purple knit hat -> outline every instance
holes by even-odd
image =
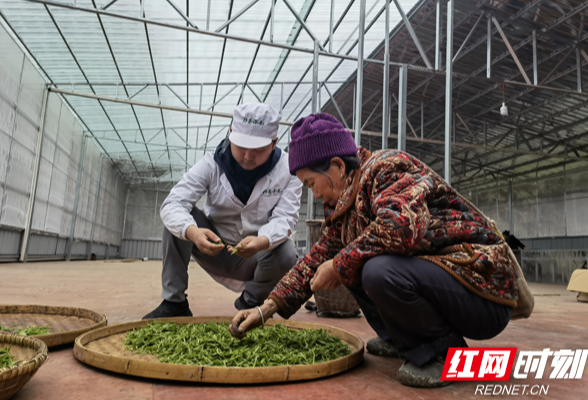
[[[317,163],[334,157],[351,156],[356,156],[358,150],[354,140],[351,134],[337,119],[330,115],[325,113],[319,113],[310,115],[297,121],[293,126],[291,132],[291,141],[289,145],[289,167],[291,175],[295,175],[297,170],[311,166]]]

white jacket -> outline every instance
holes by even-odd
[[[302,183],[297,177],[289,175],[288,154],[282,151],[280,159],[271,171],[257,182],[246,206],[235,196],[229,181],[224,173],[214,160],[213,153],[208,153],[185,174],[180,182],[173,187],[160,209],[160,216],[167,229],[178,238],[186,240],[185,234],[189,225],[197,225],[190,213],[198,200],[206,193],[207,197],[204,207],[204,212],[214,224],[224,242],[234,246],[247,236],[266,236],[269,241],[269,249],[275,248],[290,236],[298,220]]]

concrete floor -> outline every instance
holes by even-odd
[[[14,400],[37,399],[49,400],[90,399],[250,399],[274,398],[295,399],[413,399],[466,399],[475,397],[476,382],[456,383],[441,389],[427,390],[404,387],[397,381],[396,372],[403,361],[373,356],[367,353],[362,364],[348,372],[332,377],[308,382],[251,386],[226,386],[206,384],[182,384],[128,377],[102,371],[78,362],[73,356],[72,345],[50,351],[48,360],[28,384],[15,396]],[[119,262],[86,261],[82,262],[52,262],[20,264],[0,264],[0,304],[35,304],[73,306],[92,309],[106,314],[110,325],[139,319],[159,304],[161,262],[156,261],[125,263]],[[516,347],[520,350],[565,349],[588,348],[588,304],[575,301],[575,294],[567,292],[563,286],[533,284],[531,287],[536,296],[535,312],[530,319],[512,322],[503,333],[490,341],[468,341],[470,346]],[[190,267],[189,298],[194,315],[234,315],[233,301],[238,296],[217,284],[193,262]],[[588,390],[588,372],[579,380],[551,380],[547,378],[552,367],[548,364],[545,379],[510,380],[507,384],[549,385],[548,394],[540,397],[551,399],[584,399]],[[313,313],[301,310],[292,319],[329,324],[354,332],[366,342],[375,335],[363,317],[358,319],[320,319]]]

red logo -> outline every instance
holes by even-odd
[[[506,381],[509,379],[516,354],[516,348],[449,348],[441,378],[442,381]]]

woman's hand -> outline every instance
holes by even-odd
[[[333,261],[332,259],[325,262],[319,266],[314,276],[310,282],[312,292],[316,292],[322,290],[329,290],[334,289],[341,285],[341,282],[336,273],[333,266]]]
[[[262,318],[257,307],[251,309],[239,311],[233,319],[228,329],[232,336],[239,339],[246,337],[246,332],[257,327],[262,326]],[[267,300],[260,308],[263,314],[263,318],[267,322],[270,317],[279,309],[273,300]]]

